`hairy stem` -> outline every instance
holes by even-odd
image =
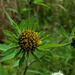
[[[25,70],[23,75],[26,75],[26,72],[28,68],[28,66],[26,66]]]
[[[26,75],[26,72],[29,66],[28,64],[28,60],[26,63],[26,67],[24,71],[23,75]]]

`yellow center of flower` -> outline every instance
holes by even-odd
[[[24,32],[23,30],[19,36],[19,44],[22,50],[27,51],[34,51],[38,45],[39,43],[40,45],[41,41],[40,42],[37,34],[39,33],[32,31],[34,30],[24,30]]]

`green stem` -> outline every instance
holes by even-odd
[[[30,16],[30,9],[31,5],[29,5],[28,9],[29,7],[28,14],[28,20],[27,29],[29,29],[28,26],[29,28]]]

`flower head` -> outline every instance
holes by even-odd
[[[58,72],[52,73],[52,75],[65,75],[60,71]]]
[[[41,40],[40,42],[37,34],[39,33],[32,31],[34,30],[24,30],[24,32],[23,30],[19,36],[19,44],[22,50],[29,52],[27,51],[34,51],[37,47],[39,43],[40,45]]]

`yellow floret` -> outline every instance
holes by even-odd
[[[27,51],[33,51],[37,48],[38,44],[41,44],[41,40],[40,42],[37,34],[39,33],[32,31],[34,30],[24,30],[24,32],[23,30],[19,36],[19,44],[22,50]]]

